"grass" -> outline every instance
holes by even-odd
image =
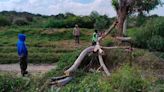
[[[68,53],[72,52],[76,50],[76,46],[74,46],[74,44],[72,32],[73,29],[54,29],[36,28],[31,28],[24,26],[26,27],[19,28],[21,27],[10,27],[0,28],[0,41],[1,39],[0,46],[0,63],[4,63],[2,64],[9,63],[14,63],[18,62],[18,59],[16,45],[18,39],[17,37],[18,33],[22,33],[26,34],[27,37],[26,44],[28,48],[29,56],[29,62],[32,63],[53,63],[58,61],[60,55],[61,55],[64,53]],[[84,44],[89,42],[91,37],[90,34],[92,34],[93,29],[81,29],[81,36],[80,38],[82,42],[80,43],[84,43]],[[79,48],[84,47],[88,45],[86,45],[81,44]]]
[[[74,39],[72,35],[72,29],[51,29],[35,28],[21,27],[23,28],[15,27],[7,27],[3,28],[0,28],[0,63],[14,63],[18,62],[18,58],[16,49],[17,35],[19,33],[24,33],[27,35],[27,39],[26,43],[28,47],[29,55],[29,63],[53,63],[57,62],[57,69],[51,70],[43,75],[31,76],[29,78],[30,80],[29,84],[24,87],[23,85],[29,80],[22,78],[14,76],[14,74],[0,73],[0,81],[2,81],[0,84],[0,91],[4,91],[4,88],[9,90],[6,91],[29,92],[37,92],[42,89],[46,92],[48,91],[51,92],[57,91],[59,89],[48,86],[48,82],[51,77],[56,76],[63,75],[64,69],[72,65],[77,57],[84,48],[88,47],[91,43],[90,39],[93,31],[92,29],[81,29],[81,45],[74,45]],[[159,53],[151,53],[147,50],[135,49],[133,53],[134,63],[139,63],[132,67],[122,64],[129,62],[129,53],[127,53],[123,50],[110,50],[105,52],[106,55],[104,61],[109,64],[113,76],[109,77],[102,76],[103,74],[99,72],[85,72],[80,69],[78,69],[75,77],[69,84],[64,87],[60,88],[60,92],[100,92],[124,92],[122,91],[131,92],[142,91],[147,92],[151,92],[151,90],[156,90],[153,92],[162,92],[163,82],[158,80],[153,80],[145,78],[142,74],[138,67],[150,67],[155,62],[159,61],[158,57]],[[112,37],[108,36],[105,40],[103,40],[102,44],[107,46],[114,45],[113,40],[107,40]],[[120,68],[115,67],[112,71],[113,66],[117,66],[119,64]],[[162,59],[162,53],[160,57]]]

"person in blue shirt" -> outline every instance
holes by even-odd
[[[26,71],[28,63],[27,60],[28,56],[28,52],[27,48],[25,44],[26,36],[23,34],[18,34],[18,39],[19,39],[17,43],[17,50],[19,58],[20,65],[21,71],[22,76],[26,76],[24,75],[29,73]]]

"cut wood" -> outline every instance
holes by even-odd
[[[117,37],[115,38],[123,42],[130,42],[132,40],[131,37]]]
[[[81,52],[81,53],[72,66],[64,72],[66,76],[70,76],[72,72],[74,72],[79,66],[84,58],[87,54],[88,53],[93,52],[94,48],[94,46],[91,46],[87,48]]]
[[[102,49],[128,49],[132,47],[129,46],[115,46],[111,47],[102,47]]]
[[[98,56],[100,64],[102,67],[107,76],[110,76],[110,74],[104,62],[103,63],[103,59],[101,55],[99,54]]]
[[[62,86],[66,85],[69,81],[71,81],[73,77],[66,77],[66,78],[56,81],[56,85],[58,86]]]
[[[62,75],[64,76],[53,77],[52,76],[51,81],[54,81],[66,78],[67,77],[69,76]]]

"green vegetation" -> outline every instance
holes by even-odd
[[[164,34],[163,36],[164,32],[163,34],[164,26],[163,27],[164,22],[164,18],[162,17],[158,17],[160,18],[154,18],[147,21],[147,23],[139,28],[135,28],[129,29],[128,33],[127,34],[133,38],[136,46],[138,47],[147,48],[151,50],[164,51]]]
[[[1,64],[10,63],[14,63],[18,62],[16,44],[18,39],[17,37],[18,33],[23,33],[27,35],[27,38],[26,43],[28,48],[29,54],[29,58],[28,58],[30,63],[54,63],[58,61],[59,60],[59,56],[63,54],[64,53],[69,53],[76,50],[75,49],[75,48],[68,48],[63,46],[63,45],[61,46],[62,43],[64,44],[68,44],[68,42],[63,42],[65,40],[70,40],[74,43],[72,40],[74,39],[72,34],[72,30],[74,29],[51,29],[35,28],[21,27],[23,28],[14,27],[16,28],[10,27],[4,27],[6,28],[1,28],[0,37],[1,40],[0,45],[0,62]],[[89,31],[90,34],[93,30],[91,29],[81,29],[81,38],[79,38],[83,41],[90,41],[90,35],[85,33],[87,31]],[[57,42],[61,42],[61,43],[59,43]]]
[[[19,92],[24,89],[24,87],[28,85],[28,83],[27,79],[20,78],[13,76],[14,75],[3,73],[5,74],[1,73],[0,76],[0,82],[1,80],[0,85],[0,91],[3,92],[7,92],[5,91],[10,92],[14,92],[12,91],[16,92]]]
[[[7,12],[1,12],[0,15],[0,64],[17,63],[18,61],[18,57],[16,49],[17,37],[18,33],[22,33],[26,34],[27,38],[26,43],[28,47],[29,55],[29,62],[34,64],[49,63],[49,64],[56,63],[58,68],[51,70],[44,74],[40,75],[32,75],[27,78],[18,77],[15,73],[5,73],[0,71],[0,91],[17,92],[36,92],[40,91],[51,92],[57,91],[62,92],[122,92],[163,92],[164,85],[164,81],[157,76],[159,75],[155,72],[159,70],[163,71],[163,65],[164,53],[161,51],[164,51],[164,25],[164,17],[143,16],[138,22],[138,18],[134,16],[129,17],[128,22],[129,20],[127,35],[133,38],[134,48],[132,55],[133,59],[132,66],[129,66],[130,58],[131,57],[130,53],[124,50],[105,50],[104,61],[112,74],[110,77],[103,76],[103,72],[99,72],[95,70],[91,72],[89,71],[85,71],[81,68],[76,71],[76,75],[70,83],[65,86],[60,88],[52,87],[48,85],[50,78],[56,76],[63,75],[63,71],[72,65],[83,49],[91,45],[91,36],[93,32],[94,24],[96,29],[106,29],[111,23],[114,18],[109,18],[104,15],[98,15],[98,19],[96,14],[92,14],[88,16],[77,16],[71,13],[61,14],[54,16],[49,16],[35,15],[27,13]],[[81,41],[79,46],[74,44],[74,38],[72,35],[72,31],[75,24],[78,24],[81,28]],[[110,36],[115,36],[116,32],[115,29],[112,34],[105,38],[101,44],[104,46],[112,46],[117,45],[114,38]],[[10,15],[16,16],[12,18]],[[147,70],[149,74],[145,73]],[[153,52],[149,52],[150,49]],[[86,61],[92,57],[89,57]],[[116,2],[112,2],[116,4]]]

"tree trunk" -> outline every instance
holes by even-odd
[[[118,23],[116,28],[117,28],[118,35],[116,36],[123,36],[123,28],[124,22],[126,18],[127,14],[126,7],[124,8],[120,8],[117,12],[118,17],[117,15]]]
[[[123,26],[123,35],[126,35],[127,27],[127,18],[126,16]]]

